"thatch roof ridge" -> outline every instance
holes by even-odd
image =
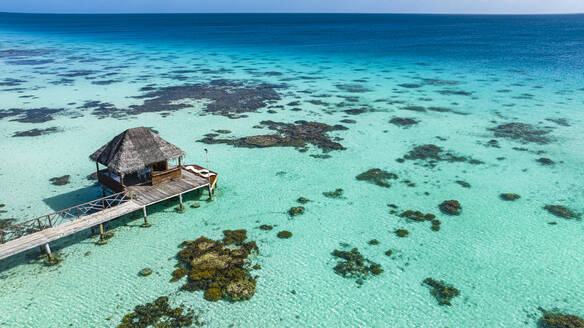
[[[119,174],[125,174],[137,171],[151,164],[184,156],[185,152],[176,146],[164,140],[150,129],[145,127],[137,127],[125,131],[116,136],[109,142],[101,147],[89,157],[90,159],[108,167],[111,170]]]

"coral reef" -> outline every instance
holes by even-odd
[[[356,278],[358,284],[362,284],[363,280],[367,278],[372,274],[377,275],[381,274],[383,270],[380,265],[367,259],[359,252],[357,248],[354,248],[349,251],[333,250],[332,255],[336,258],[340,259],[333,270],[338,274],[346,278]]]
[[[427,163],[426,165],[430,167],[434,167],[437,163],[442,161],[449,162],[466,162],[475,165],[479,164],[483,164],[483,162],[479,160],[473,159],[469,157],[455,155],[450,152],[446,152],[440,147],[436,145],[432,144],[422,145],[416,146],[412,149],[398,162],[402,162],[405,160],[410,160],[423,161]]]
[[[250,274],[248,269],[251,265],[248,258],[249,255],[258,251],[256,243],[252,241],[247,242],[246,230],[223,230],[224,236],[223,241],[215,241],[202,236],[194,241],[186,241],[181,244],[182,249],[177,255],[179,264],[188,274],[187,282],[183,285],[182,290],[192,291],[204,290],[206,299],[213,301],[221,299],[236,301],[251,299],[255,292],[256,280]],[[174,270],[172,280],[177,281],[176,277],[182,276],[183,272]]]
[[[489,130],[493,131],[495,137],[499,137],[521,142],[525,144],[528,143],[547,144],[551,142],[551,138],[546,135],[551,131],[536,128],[532,125],[523,123],[515,122],[503,124],[493,128],[489,128]]]
[[[394,231],[395,233],[398,237],[403,237],[401,238],[406,237],[409,233],[409,231],[405,229],[397,229]]]
[[[56,127],[48,127],[50,128],[40,129],[35,128],[30,130],[22,131],[15,132],[12,136],[13,137],[32,137],[50,134],[59,132],[60,130]]]
[[[304,197],[299,197],[297,200],[298,203],[302,204],[306,204],[306,203],[310,202],[310,200]]]
[[[63,175],[65,176],[58,177],[54,177],[48,180],[51,182],[51,184],[59,186],[68,184],[70,179],[70,175]]]
[[[554,161],[548,158],[542,157],[540,159],[539,157],[536,161],[542,165],[548,166],[550,165],[554,165],[555,163]]]
[[[215,134],[210,134],[198,141],[208,144],[228,144],[237,147],[253,148],[274,147],[294,147],[300,150],[305,149],[308,143],[320,148],[324,152],[328,152],[334,150],[343,150],[346,148],[339,143],[330,139],[325,133],[340,130],[347,130],[346,126],[338,125],[331,126],[323,123],[315,122],[297,121],[293,124],[280,122],[268,121],[262,121],[260,126],[266,126],[271,130],[277,131],[273,134],[259,135],[250,136],[236,139],[217,139]]]
[[[512,193],[501,193],[500,196],[501,199],[504,200],[509,201],[513,201],[519,199],[520,199],[520,195]]]
[[[448,200],[443,202],[439,205],[439,209],[444,213],[450,215],[459,215],[462,209],[461,205],[458,201],[454,200]]]
[[[295,216],[303,214],[305,212],[305,208],[302,206],[298,206],[290,208],[288,212],[290,216]]]
[[[289,231],[284,230],[277,233],[277,237],[281,239],[287,239],[292,237],[292,233]]]
[[[438,281],[431,278],[426,278],[423,282],[428,286],[432,287],[431,293],[436,299],[440,305],[446,305],[450,306],[452,299],[460,294],[459,290],[443,281]]]
[[[407,127],[418,124],[420,122],[413,118],[407,118],[395,117],[390,120],[389,123],[393,124],[399,127]]]
[[[389,188],[390,186],[388,180],[395,180],[399,178],[396,174],[382,170],[378,168],[373,168],[356,176],[356,179],[360,181],[365,181],[376,185],[382,187]]]
[[[550,213],[558,217],[569,219],[577,218],[580,216],[575,213],[569,209],[563,206],[559,205],[545,205],[544,208],[546,210]]]
[[[199,327],[205,324],[199,320],[200,313],[196,314],[192,311],[185,311],[182,307],[172,308],[168,303],[168,297],[165,296],[157,298],[154,302],[136,306],[133,312],[127,314],[122,318],[121,323],[116,327],[121,328],[129,328],[164,327],[173,328],[190,327],[194,325]]]
[[[263,224],[258,227],[262,230],[264,230],[268,231],[273,229],[273,226],[264,224]]]
[[[332,198],[342,198],[344,192],[342,188],[337,188],[336,190],[327,192],[323,192],[323,194],[325,197]]]
[[[152,274],[153,270],[150,268],[144,268],[140,270],[140,275],[146,277],[144,276],[148,276]]]
[[[544,310],[540,308],[543,313],[543,317],[540,318],[538,323],[541,328],[584,328],[584,319],[574,315],[561,313],[562,312],[551,312]]]

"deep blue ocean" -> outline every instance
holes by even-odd
[[[175,210],[178,199],[148,206],[149,229],[142,227],[142,213],[132,213],[104,225],[114,236],[103,246],[89,230],[50,243],[55,256],[63,261],[48,268],[37,248],[0,261],[0,327],[117,327],[141,306],[166,295],[171,306],[193,314],[193,326],[224,327],[473,327],[544,327],[545,314],[569,314],[584,318],[584,75],[584,15],[500,16],[464,15],[257,14],[41,15],[0,13],[0,228],[101,197],[101,189],[92,176],[96,166],[87,157],[125,129],[146,126],[187,153],[182,163],[203,165],[220,174],[214,201],[207,201],[206,193],[185,195],[185,212]],[[203,236],[220,241],[226,229],[246,229],[248,241],[255,241],[259,249],[245,260],[245,286],[255,288],[250,300],[232,301],[234,291],[216,280],[222,300],[207,301],[202,287],[192,289],[196,274],[170,282],[177,268],[195,269],[177,262],[178,245]],[[152,268],[152,275],[141,276],[143,268]],[[282,230],[293,234],[280,239]]]

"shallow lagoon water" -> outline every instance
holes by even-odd
[[[486,41],[463,43],[443,21],[434,22],[442,35],[396,32],[394,37],[372,32],[352,40],[348,31],[411,27],[418,32],[428,27],[421,16],[367,20],[367,16],[348,16],[338,21],[323,16],[322,37],[305,36],[296,16],[287,17],[289,26],[265,32],[248,16],[192,16],[156,30],[109,16],[102,25],[119,27],[97,33],[96,21],[76,17],[2,15],[0,42],[1,81],[14,78],[24,82],[0,87],[0,109],[61,109],[44,123],[13,122],[22,116],[7,116],[0,120],[2,162],[0,203],[6,204],[0,219],[16,218],[21,221],[98,197],[101,190],[85,177],[95,169],[87,156],[124,129],[148,125],[188,153],[185,162],[205,165],[204,147],[209,149],[209,167],[221,174],[214,202],[188,197],[186,213],[176,214],[173,203],[149,207],[151,228],[141,228],[142,218],[129,215],[106,225],[116,235],[104,246],[98,246],[88,230],[51,245],[63,262],[50,269],[42,265],[36,249],[1,262],[0,327],[114,327],[136,306],[168,294],[173,304],[204,311],[201,318],[210,327],[358,327],[535,327],[542,307],[584,316],[583,222],[553,217],[542,206],[557,203],[582,213],[583,115],[582,60],[572,53],[581,48],[582,16],[552,16],[514,22],[502,17],[483,26],[481,17],[450,17],[452,25],[482,33]],[[205,302],[202,292],[179,292],[181,283],[169,283],[179,243],[202,236],[219,239],[224,229],[245,228],[259,246],[256,295],[248,302]],[[205,113],[205,101],[179,111],[123,115],[123,109],[143,102],[141,88],[204,83],[219,79],[286,85],[276,90],[282,99],[239,119]],[[286,147],[253,149],[196,142],[214,130],[228,129],[232,138],[272,132],[254,127],[264,120],[290,123],[301,120],[344,125],[350,129],[327,133],[332,138],[337,137],[346,150],[323,153],[331,158],[310,157],[324,152],[311,145],[305,153]],[[382,265],[384,272],[365,281],[363,287],[334,273],[332,250],[356,247],[368,258]],[[526,123],[548,131],[551,142],[543,145],[496,137],[498,148],[488,144],[495,137],[491,128],[510,122]],[[480,160],[483,164],[439,162],[432,168],[422,161],[396,162],[416,145],[435,144],[454,154]],[[422,281],[428,277],[447,281],[460,290],[451,307],[439,306]],[[442,222],[440,231],[433,232],[428,223],[415,222],[390,214],[388,204],[433,213]],[[400,176],[387,189],[354,178],[372,168],[380,168]],[[80,109],[86,100],[113,103],[122,116],[94,115],[93,109]],[[448,199],[458,199],[464,207],[461,216],[445,216],[437,205]],[[286,213],[300,195],[309,199],[305,214],[292,218]],[[33,137],[12,137],[15,132],[56,127],[59,132]],[[511,28],[508,39],[490,39],[492,23]],[[392,51],[388,44],[404,39],[413,44],[434,44],[433,50],[404,46]],[[555,38],[540,54],[521,51],[520,47]],[[403,129],[388,122],[392,117],[412,117],[421,122]],[[444,107],[452,112],[403,110],[405,106]],[[70,185],[53,186],[49,178],[71,174]],[[521,199],[507,203],[498,197],[503,191],[521,194]],[[344,198],[330,199],[322,194],[343,187]],[[442,39],[458,41],[453,49],[467,49],[461,53],[440,45]],[[286,28],[294,38],[278,42],[277,34]],[[278,239],[275,234],[282,229],[294,233],[291,239]],[[535,160],[543,156],[557,163],[546,167]],[[151,277],[138,276],[144,266],[154,269]],[[398,238],[394,229],[409,229],[409,237]],[[351,116],[343,110],[365,108],[363,113]],[[271,232],[257,229],[262,223],[276,226]],[[10,57],[9,49],[22,50],[20,58]],[[186,32],[166,39],[160,36],[182,30]],[[196,210],[187,206],[196,200],[203,205]],[[523,36],[524,26],[531,26],[535,32]],[[465,189],[454,181],[464,180],[472,186]],[[192,30],[213,31],[210,38]],[[380,245],[368,245],[370,239],[379,239]],[[569,125],[551,122],[563,118]],[[490,58],[485,48],[496,49]],[[537,33],[543,25],[550,33]],[[338,37],[346,30],[348,39]]]

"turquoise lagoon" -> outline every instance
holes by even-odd
[[[206,165],[204,149],[209,149],[209,167],[220,173],[219,187],[212,203],[189,195],[185,214],[174,212],[175,203],[150,207],[151,229],[140,228],[141,217],[129,215],[106,225],[116,235],[103,247],[87,231],[51,244],[62,263],[45,268],[36,249],[0,262],[0,327],[115,327],[135,306],[168,295],[171,303],[202,312],[201,319],[210,327],[536,327],[541,307],[584,316],[584,225],[579,219],[557,218],[543,209],[546,204],[562,205],[578,213],[584,212],[583,78],[584,16],[274,15],[177,15],[53,16],[0,14],[0,131],[2,219],[22,221],[98,197],[101,189],[86,177],[95,169],[87,156],[127,127],[148,126],[187,152],[185,162]],[[251,300],[237,303],[204,301],[203,292],[180,291],[181,283],[169,282],[180,242],[204,236],[220,240],[223,230],[244,228],[259,247],[256,293]],[[237,118],[206,113],[210,100],[185,100],[192,106],[175,111],[127,113],[129,106],[142,104],[143,86],[158,88],[196,84],[207,85],[221,79],[254,85],[271,84],[281,99]],[[197,142],[216,130],[230,130],[225,139],[272,133],[266,128],[253,128],[265,120],[289,123],[302,120],[345,125],[348,129],[326,133],[347,149],[325,152],[311,144],[305,153],[291,147],[245,148]],[[332,271],[337,262],[330,252],[355,247],[385,270],[359,284]],[[434,166],[423,160],[396,161],[418,145],[434,144],[455,155],[483,163],[439,161]],[[546,143],[494,136],[492,128],[511,122],[524,123],[545,132]],[[428,277],[446,281],[461,290],[450,306],[440,306],[422,281]],[[390,214],[388,204],[435,214],[442,223],[440,231],[432,231],[429,225]],[[399,175],[387,189],[354,178],[373,167]],[[437,205],[453,198],[464,206],[460,216],[443,215]],[[113,104],[118,111],[99,115],[94,108],[80,108],[90,100]],[[310,200],[303,215],[290,217],[287,212],[302,195]],[[416,119],[418,124],[402,128],[388,122],[395,117]],[[56,131],[38,136],[14,137],[17,132],[51,128]],[[70,174],[69,185],[52,186],[49,178]],[[513,203],[500,200],[499,193],[517,193],[522,197]],[[330,199],[322,193],[343,188],[343,198]],[[275,234],[282,229],[294,233],[291,239],[278,239]],[[398,238],[393,231],[400,228],[410,232],[406,238]],[[139,271],[148,266],[154,274],[140,278]],[[421,110],[412,106],[446,108],[450,111]],[[276,226],[271,232],[257,229],[262,223]],[[555,165],[542,165],[537,158],[551,158]],[[202,204],[198,210],[188,207],[195,200]],[[463,188],[457,181],[469,182],[471,188]],[[380,241],[379,245],[367,244],[372,238]]]

